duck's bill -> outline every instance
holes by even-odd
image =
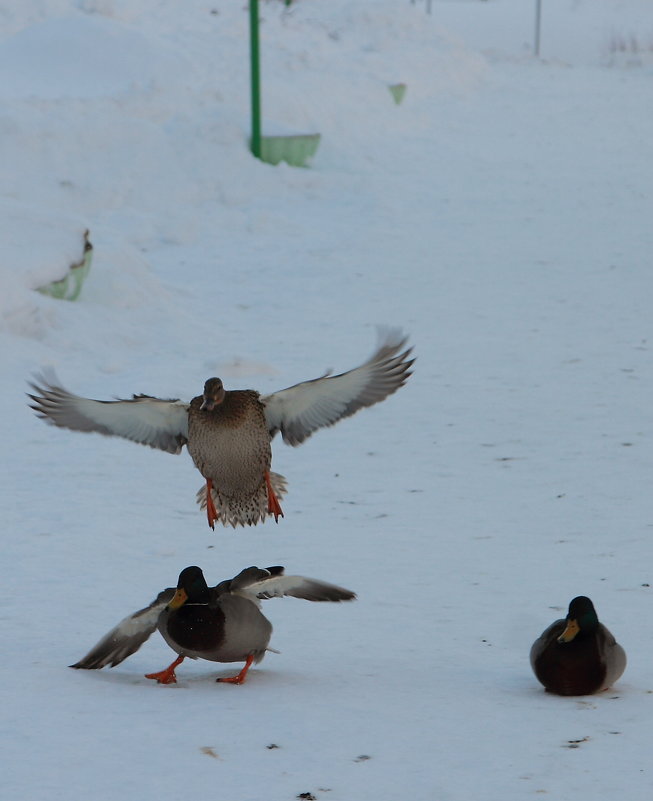
[[[567,643],[572,641],[578,633],[580,629],[578,623],[574,620],[569,620],[565,629],[562,634],[558,638],[558,643]]]
[[[186,601],[188,597],[186,592],[183,588],[179,588],[168,605],[169,608],[173,610],[180,608]]]

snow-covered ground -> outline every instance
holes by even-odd
[[[649,800],[653,786],[649,751],[653,697],[651,423],[652,372],[653,10],[649,0],[543,0],[541,60],[532,57],[535,0],[433,0],[430,13],[422,0],[305,0],[261,3],[264,127],[323,134],[311,169],[263,165],[248,153],[248,5],[230,0],[24,0],[0,8],[0,135],[2,146],[0,314],[4,540],[2,797],[28,799],[290,801],[305,792],[325,801],[506,801],[542,795],[557,801]],[[31,373],[51,365],[71,390],[97,399],[145,393],[190,399],[214,373],[231,386],[271,392],[324,372],[352,368],[371,352],[377,324],[402,325],[419,357],[408,385],[386,401],[291,450],[275,440],[274,468],[290,480],[283,521],[245,530],[209,530],[193,496],[202,480],[190,461],[120,441],[48,428],[29,411],[24,393]],[[242,687],[214,684],[235,666],[186,661],[175,687],[158,686],[142,677],[175,657],[158,635],[113,671],[81,672],[67,669],[119,619],[147,603],[189,564],[199,564],[213,584],[251,564],[276,564],[356,590],[355,604],[311,604],[291,599],[266,601],[275,648]],[[596,697],[562,698],[545,695],[527,664],[531,642],[579,594],[588,594],[629,655],[629,668],[613,690]],[[79,302],[58,301],[33,291],[79,260],[86,227],[95,248],[94,262]],[[406,100],[395,106],[387,86],[406,82]]]

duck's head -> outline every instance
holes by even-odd
[[[205,604],[209,602],[210,598],[210,594],[202,570],[196,566],[191,566],[184,569],[179,576],[176,593],[168,605],[169,609],[174,610],[179,608],[186,603],[197,604]]]
[[[567,623],[565,630],[558,638],[558,643],[567,643],[572,641],[580,632],[587,633],[594,631],[598,627],[599,623],[596,611],[592,602],[587,596],[578,596],[571,601],[566,619]]]
[[[215,407],[223,402],[225,397],[225,391],[222,380],[216,377],[212,377],[205,382],[203,394],[203,401],[200,407],[200,410],[212,411]]]

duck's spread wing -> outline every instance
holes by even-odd
[[[69,667],[80,669],[99,669],[108,665],[112,667],[117,665],[129,656],[137,651],[156,629],[161,614],[175,594],[175,588],[169,588],[162,591],[149,606],[125,618],[110,631],[80,660]]]
[[[117,436],[172,453],[179,453],[188,438],[188,404],[176,399],[164,400],[144,395],[138,395],[128,400],[101,401],[84,398],[69,392],[61,386],[53,371],[36,377],[35,382],[29,383],[35,394],[28,394],[33,402],[30,406],[42,419],[53,425],[78,431],[99,433],[109,436]]]
[[[265,408],[266,419],[271,436],[280,431],[285,443],[295,446],[301,443],[319,428],[330,426],[362,409],[383,400],[402,386],[411,374],[410,368],[415,360],[409,358],[413,348],[405,348],[407,338],[397,329],[380,331],[380,342],[375,352],[364,364],[350,371],[334,376],[328,374],[313,380],[300,383],[291,387],[261,398]]]
[[[287,576],[283,574],[283,567],[269,567],[266,571],[267,575],[237,587],[237,592],[253,599],[267,599],[277,597],[290,596],[316,602],[336,602],[352,600],[356,598],[355,593],[345,588],[315,579],[299,576]],[[259,569],[255,568],[259,573],[264,572]]]

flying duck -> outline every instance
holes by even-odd
[[[209,526],[213,529],[217,520],[226,526],[255,525],[272,515],[276,522],[283,514],[279,500],[286,491],[285,477],[271,471],[271,441],[278,431],[287,445],[297,446],[318,430],[383,400],[402,386],[411,374],[411,348],[405,348],[407,340],[396,328],[383,331],[377,348],[371,357],[359,367],[335,376],[328,374],[268,395],[261,395],[255,390],[226,390],[220,377],[208,378],[202,394],[187,402],[139,394],[130,399],[102,401],[80,397],[63,388],[52,371],[37,376],[32,384],[31,408],[49,424],[73,430],[121,437],[175,454],[186,445],[195,465],[207,481],[196,496],[200,507],[206,508]]]

